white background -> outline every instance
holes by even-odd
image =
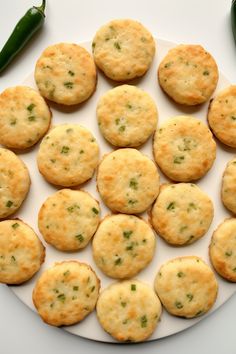
[[[31,42],[23,52],[0,77],[0,91],[9,86],[21,84],[23,79],[34,70],[34,64],[44,48],[53,43],[63,41],[80,43],[91,39],[98,28],[104,23],[114,18],[132,18],[140,21],[151,31],[154,36],[179,43],[200,43],[216,58],[219,68],[232,83],[236,83],[236,47],[233,40],[230,24],[230,0],[135,0],[76,0],[48,0],[46,13],[47,17],[44,28]],[[219,354],[224,352],[228,354],[235,354],[236,341],[235,337],[236,319],[236,295],[215,312],[193,327],[179,334],[154,342],[135,345],[111,345],[93,342],[69,334],[59,329],[44,325],[39,317],[18,300],[6,286],[0,285],[0,354],[20,353],[49,354],[95,353],[120,353],[124,350],[128,353],[159,353],[204,354],[212,352]],[[0,23],[0,47],[2,47],[9,34],[18,20],[32,4],[39,5],[31,0],[1,0]]]

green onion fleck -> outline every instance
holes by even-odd
[[[114,42],[114,46],[117,50],[121,50],[121,46],[120,46],[119,42]]]
[[[177,273],[177,276],[180,278],[185,276],[185,274],[181,271]]]
[[[177,301],[175,303],[176,308],[180,309],[183,308],[183,304],[181,302]]]
[[[189,302],[191,302],[193,298],[193,295],[191,293],[187,293],[189,294],[186,294],[186,296],[189,300]]]
[[[99,214],[99,211],[94,207],[93,206],[92,211],[93,213],[97,215]]]
[[[35,121],[36,119],[36,117],[34,116],[29,116],[28,119],[30,121]]]
[[[79,290],[79,286],[73,286],[73,291],[78,291]]]
[[[126,307],[127,303],[125,302],[121,302],[121,305],[123,308]]]
[[[135,190],[139,189],[138,188],[138,183],[136,179],[135,178],[131,178],[129,185],[129,187]]]
[[[140,318],[141,326],[142,328],[147,327],[147,323],[148,321],[146,315],[145,315]]]
[[[13,204],[12,200],[11,202],[9,199],[5,205],[6,207],[10,208]]]
[[[131,291],[136,291],[136,284],[131,284]]]
[[[169,210],[174,210],[175,208],[175,202],[171,202],[171,204],[170,202],[166,209]]]
[[[116,265],[120,265],[122,263],[122,259],[120,257],[116,259],[114,263]]]
[[[133,232],[134,231],[129,230],[131,231],[125,231],[123,232],[123,236],[128,239],[129,239]]]
[[[69,152],[70,148],[67,146],[63,146],[61,150],[61,154],[67,154]]]
[[[32,103],[27,107],[27,110],[30,112],[32,112],[32,111],[35,107],[36,105]]]
[[[13,225],[12,223],[12,228],[15,229],[19,227],[20,225],[18,223],[14,223]]]
[[[79,234],[74,237],[81,243],[84,241],[84,238],[82,234]]]
[[[73,89],[73,85],[75,85],[71,82],[65,82],[64,85],[67,89]]]
[[[64,303],[66,298],[65,294],[59,294],[57,297],[59,301],[62,301],[60,302]]]

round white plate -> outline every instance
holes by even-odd
[[[217,142],[217,157],[213,166],[206,176],[196,183],[211,197],[214,203],[215,213],[213,221],[208,233],[194,244],[178,248],[167,245],[161,238],[157,236],[157,246],[154,258],[149,266],[137,275],[137,278],[153,286],[153,282],[160,265],[167,260],[178,256],[195,255],[202,257],[209,265],[208,247],[212,233],[223,219],[229,215],[223,206],[220,197],[220,189],[222,174],[227,162],[232,158],[235,152],[233,149],[227,148]],[[160,88],[157,81],[157,68],[161,60],[170,48],[176,44],[161,40],[157,40],[157,52],[151,67],[144,77],[130,82],[148,92],[156,102],[159,114],[158,127],[169,117],[178,115],[191,114],[206,123],[206,116],[208,103],[195,107],[186,107],[176,104],[165,95]],[[50,104],[53,113],[52,126],[68,122],[81,124],[90,129],[96,137],[100,147],[100,157],[112,150],[111,146],[105,141],[99,131],[96,119],[96,105],[100,96],[117,84],[107,79],[99,71],[98,76],[98,82],[96,91],[88,101],[75,108],[66,108],[62,111],[55,104]],[[19,155],[25,162],[29,169],[32,181],[30,192],[22,207],[14,217],[19,217],[33,227],[45,243],[38,231],[37,218],[39,208],[48,196],[56,191],[56,187],[47,183],[37,170],[36,155],[39,147],[38,143],[34,148]],[[75,259],[89,263],[94,269],[101,280],[102,289],[114,281],[103,274],[96,266],[92,258],[91,243],[84,250],[71,253],[61,252],[46,244],[46,259],[40,270],[31,280],[20,286],[10,286],[11,290],[31,309],[35,310],[32,300],[32,290],[36,281],[42,272],[57,261]],[[101,327],[94,311],[82,322],[73,326],[63,327],[68,332],[90,339],[107,342],[115,342]],[[192,319],[183,319],[172,316],[163,310],[161,321],[149,340],[160,338],[176,333],[189,327],[203,319],[207,315]],[[225,281],[217,275],[217,279],[219,283],[219,293],[215,304],[210,312],[214,311],[228,299],[236,289],[236,285]],[[90,181],[80,187],[88,191],[101,202],[102,217],[110,211],[104,205],[96,189],[95,175]],[[152,159],[152,138],[139,149]],[[229,81],[221,74],[220,75],[217,91],[229,85]],[[36,88],[32,74],[23,84]],[[91,43],[84,43],[84,47],[91,52]],[[161,174],[161,182],[165,182],[166,178]]]

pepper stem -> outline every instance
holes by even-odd
[[[44,14],[45,9],[46,5],[46,0],[42,0],[42,2],[41,6],[37,7],[36,8],[41,12]]]

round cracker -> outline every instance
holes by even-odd
[[[134,86],[128,85],[121,85],[106,92],[100,99],[97,106],[97,117],[100,130],[106,140],[115,146],[122,147],[134,147],[143,144],[155,130],[157,123],[157,110],[154,102],[148,93]]]
[[[92,245],[93,249],[93,256],[97,265],[107,276],[118,279],[130,278],[134,276],[148,265],[151,261],[154,255],[156,241],[154,233],[148,223],[136,216],[121,214],[109,215],[104,218],[98,228],[94,236]]]
[[[92,57],[87,50],[77,44],[67,43],[57,43],[46,48],[41,55],[36,64],[35,71],[35,80],[38,88],[42,96],[54,102],[65,105],[73,105],[78,104],[88,99],[95,90],[97,78],[95,64]]]
[[[120,341],[127,341],[138,342],[146,340],[154,331],[157,325],[161,315],[161,304],[153,289],[148,285],[137,280],[128,280],[112,284],[102,291],[97,302],[97,314],[99,322],[106,332],[107,332],[117,340]]]
[[[223,143],[227,145],[236,148],[236,85],[232,85],[219,92],[210,103],[208,111],[208,119],[209,125],[214,135]]]
[[[158,69],[158,77],[161,88],[175,101],[181,104],[190,105],[196,105],[207,101],[213,93],[217,84],[219,75],[217,65],[213,57],[200,45],[185,45],[181,44],[170,50],[161,62]]]
[[[11,151],[7,149],[0,148],[0,171],[1,169],[0,178],[0,218],[4,218],[12,214],[18,210],[26,197],[30,187],[30,178],[28,170],[26,166],[22,160],[16,155]]]
[[[175,181],[186,182],[196,180],[204,176],[212,166],[216,156],[216,144],[209,129],[208,128],[205,123],[191,116],[179,116],[168,119],[156,132],[154,138],[153,150],[155,159],[158,165],[166,176]]]
[[[38,237],[35,233],[32,228],[20,220],[16,219],[12,220],[0,221],[0,282],[8,284],[20,284],[28,280],[39,270],[41,265],[44,261],[45,255],[45,249]]]
[[[164,240],[173,245],[184,245],[192,243],[203,237],[210,227],[213,217],[214,211],[212,202],[208,195],[201,190],[197,185],[188,183],[181,183],[177,184],[162,185],[158,196],[152,209],[151,216],[152,224],[155,230]]]
[[[162,265],[156,276],[154,284],[157,293],[163,305],[168,312],[173,315],[182,317],[191,318],[205,314],[214,305],[217,296],[218,286],[214,273],[210,268],[201,258],[194,256],[189,256],[185,257],[179,257],[168,261]]]
[[[62,189],[47,198],[47,199],[43,204],[40,209],[38,217],[38,227],[44,238],[47,242],[62,251],[73,251],[81,249],[87,245],[97,228],[99,221],[99,216],[100,210],[98,202],[87,192],[67,189]]]
[[[129,19],[116,19],[104,25],[97,31],[92,44],[94,59],[98,67],[104,72],[106,76],[116,81],[126,81],[144,75],[151,65],[155,52],[155,42],[150,32],[139,22]]]
[[[36,308],[43,321],[54,326],[71,325],[81,321],[94,310],[97,300],[100,287],[100,282],[96,274],[89,265],[75,261],[65,261],[57,264],[43,272],[36,284],[33,291],[33,301]]]
[[[213,233],[209,249],[209,253],[212,264],[217,272],[224,278],[232,282],[236,282],[236,223],[236,219],[230,218],[222,222]]]
[[[51,114],[49,107],[39,93],[27,86],[18,86],[14,87],[8,88],[0,94],[0,143],[9,148],[22,149],[29,148],[38,142],[45,134],[50,126]]]
[[[236,177],[235,179],[236,173],[236,158],[234,158],[228,162],[223,174],[221,190],[221,198],[223,203],[226,208],[235,214],[236,214]]]
[[[99,147],[92,133],[86,128],[77,124],[63,124],[57,126],[48,133],[41,142],[37,157],[38,168],[40,172],[50,183],[67,187],[78,185],[86,181],[92,177],[96,167],[97,167],[99,155]]]
[[[146,210],[153,202],[157,196],[159,191],[159,175],[156,167],[153,161],[135,149],[124,148],[114,151],[105,156],[98,167],[97,182],[98,190],[105,204],[113,211],[129,214],[140,213]]]

